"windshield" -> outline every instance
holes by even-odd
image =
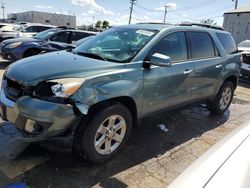
[[[250,40],[246,40],[248,41],[244,41],[240,43],[239,43],[238,47],[241,47],[250,48]]]
[[[73,52],[80,55],[95,54],[104,58],[109,61],[118,62],[128,62],[147,44],[155,35],[157,31],[153,30],[136,29],[120,28],[112,28],[88,40],[82,44],[77,47]],[[93,55],[89,57],[94,57]]]
[[[51,35],[58,31],[58,29],[49,29],[47,30],[46,30],[37,34],[38,35],[34,36],[35,39],[46,40],[50,37],[48,36],[52,36]]]

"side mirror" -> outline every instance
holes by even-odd
[[[172,66],[172,62],[170,57],[162,54],[156,53],[154,54],[153,54],[150,61],[149,60],[149,64],[157,66],[166,67],[168,67]]]

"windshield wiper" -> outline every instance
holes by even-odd
[[[97,59],[101,60],[108,61],[106,58],[98,54],[87,52],[74,52],[75,54],[88,57]]]

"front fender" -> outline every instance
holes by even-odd
[[[141,109],[142,100],[143,80],[142,73],[139,71],[132,71],[130,72],[121,72],[118,74],[105,75],[88,80],[83,85],[71,98],[73,100],[77,103],[78,109],[84,114],[87,114],[89,107],[100,102],[120,97],[127,97],[132,98],[138,108]],[[82,109],[79,109],[80,105]],[[83,104],[81,105],[78,104]]]

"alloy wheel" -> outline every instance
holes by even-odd
[[[102,122],[100,126],[99,126],[95,136],[94,143],[96,151],[100,154],[105,155],[110,154],[116,150],[119,147],[123,140],[125,136],[126,132],[126,122],[124,118],[122,116],[118,115],[112,115]]]

